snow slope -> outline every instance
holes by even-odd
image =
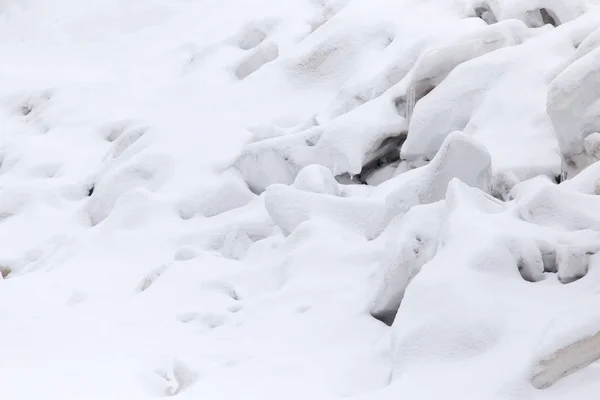
[[[184,399],[476,399],[593,400],[600,396],[600,299],[600,99],[600,3],[594,0],[52,0],[0,0],[0,327],[3,341],[0,359],[0,397],[12,400],[47,399],[149,399],[171,396]]]

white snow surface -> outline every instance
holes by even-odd
[[[0,399],[127,400],[164,398],[220,400],[324,399],[597,400],[600,395],[600,361],[537,389],[531,378],[556,352],[600,332],[600,0],[0,0],[0,366]]]

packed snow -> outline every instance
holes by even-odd
[[[0,324],[3,342],[0,360],[0,399],[126,400],[163,398],[226,400],[323,399],[597,400],[600,395],[600,167],[600,0],[0,0]]]

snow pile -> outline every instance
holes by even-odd
[[[596,399],[600,392],[597,301],[599,287],[600,213],[599,5],[593,0],[455,0],[309,0],[273,1],[106,0],[0,1],[0,133],[0,315],[5,344],[0,362],[0,396],[10,399],[149,399],[163,397],[225,399],[390,399]]]
[[[584,39],[578,46],[575,54],[570,57],[567,67],[553,80],[548,96],[548,112],[554,124],[562,153],[565,159],[564,172],[567,176],[573,176],[593,162],[600,159],[600,121],[598,117],[598,100],[595,94],[598,90],[598,85],[600,81],[596,67],[598,63],[600,39],[600,30],[596,30]]]

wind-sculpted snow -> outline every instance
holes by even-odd
[[[400,388],[413,386],[407,380],[424,367],[439,371],[451,365],[457,365],[442,382],[452,379],[457,388],[467,385],[482,389],[489,385],[497,385],[497,389],[521,390],[518,374],[525,374],[537,360],[535,354],[536,344],[545,332],[546,324],[564,304],[592,296],[598,279],[593,267],[600,237],[597,232],[590,230],[565,230],[559,227],[545,227],[522,221],[514,210],[520,202],[504,205],[455,181],[450,185],[446,200],[446,220],[442,223],[436,254],[421,270],[406,291],[393,325],[394,333],[395,362],[394,385]],[[577,281],[560,279],[571,275],[574,268],[579,268],[579,259],[574,259],[576,252],[586,256],[585,269],[592,273]],[[510,357],[513,372],[495,370],[497,365],[506,365]],[[469,372],[474,368],[490,369],[481,376],[475,377]],[[555,262],[558,270],[558,279],[554,277],[552,269]],[[553,262],[545,255],[549,252],[556,254]],[[460,277],[449,281],[449,276]],[[500,293],[512,293],[508,297]]]
[[[276,0],[220,1],[166,0],[0,1],[0,319],[3,343],[0,365],[0,399],[128,399],[351,399],[596,400],[600,394],[598,293],[600,286],[600,132],[599,85],[600,3],[595,0]]]
[[[575,53],[569,60],[568,66],[553,80],[548,96],[548,112],[555,127],[561,151],[564,158],[564,175],[569,176],[575,175],[590,164],[600,159],[600,153],[598,149],[600,142],[598,130],[600,130],[599,108],[597,94],[600,83],[600,76],[598,66],[598,60],[600,60],[600,39],[600,31],[596,30],[581,42]]]
[[[371,240],[379,235],[389,222],[399,215],[403,215],[416,205],[432,203],[442,199],[445,193],[445,189],[451,179],[458,178],[474,186],[485,190],[489,187],[490,173],[490,160],[487,151],[465,135],[459,133],[455,133],[449,136],[439,153],[428,166],[405,173],[389,180],[374,189],[366,196],[351,197],[351,192],[343,191],[344,197],[332,196],[328,194],[308,193],[282,184],[270,185],[265,194],[265,205],[274,222],[281,228],[283,233],[287,235],[303,222],[310,219],[327,219],[344,225]],[[464,168],[463,159],[470,159],[470,167]]]

